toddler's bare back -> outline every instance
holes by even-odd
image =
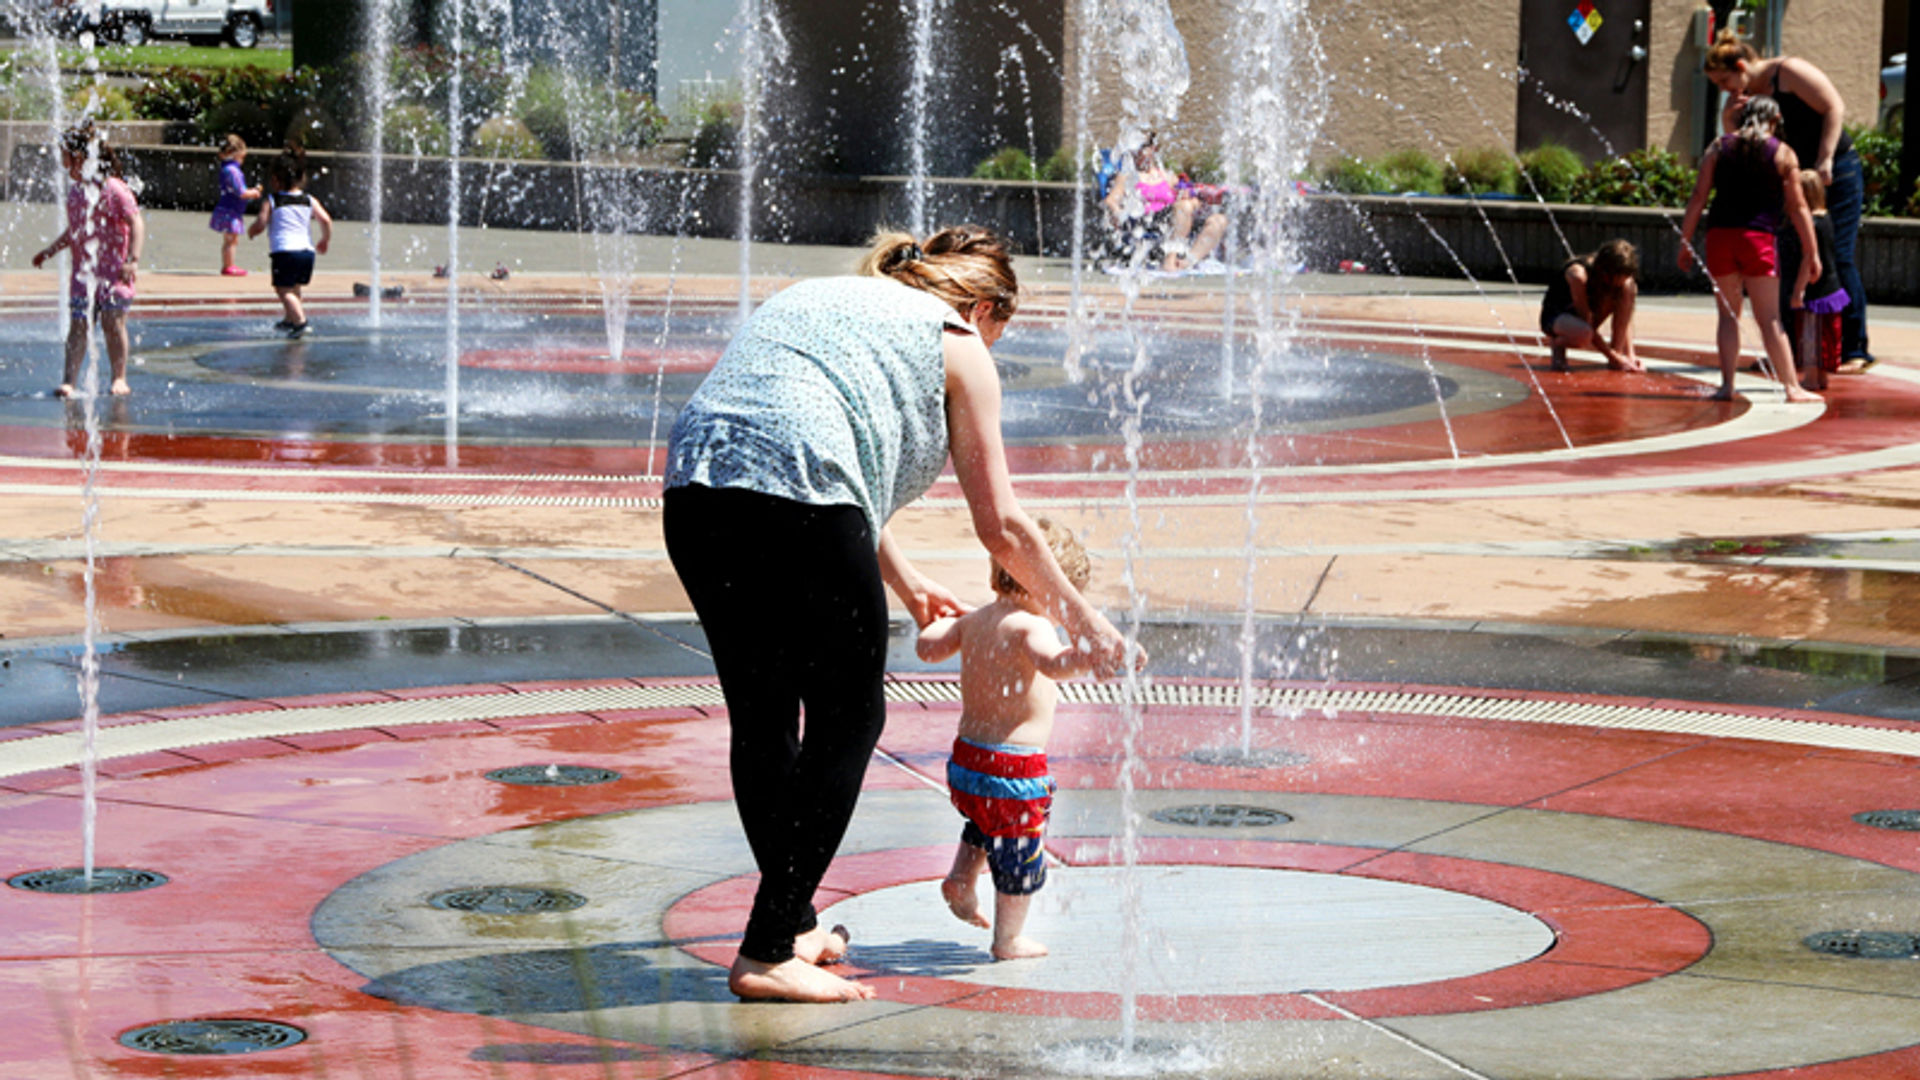
[[[1054,680],[1037,671],[1034,649],[1037,642],[1058,642],[1053,626],[1046,619],[1003,598],[960,617],[963,710],[957,734],[975,742],[1044,747],[1050,735],[1058,692]]]

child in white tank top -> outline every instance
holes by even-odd
[[[310,328],[303,307],[302,288],[311,281],[316,254],[325,254],[331,240],[331,219],[320,202],[301,190],[306,176],[305,151],[297,145],[290,145],[271,166],[273,193],[262,201],[257,218],[247,229],[250,239],[268,231],[273,286],[284,307],[284,318],[275,328],[285,331],[290,339],[304,336]],[[320,231],[316,242],[310,234],[316,222]]]

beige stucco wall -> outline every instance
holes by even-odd
[[[1309,0],[1308,26],[1327,88],[1328,116],[1313,156],[1323,161],[1343,153],[1369,157],[1409,146],[1433,154],[1480,146],[1513,147],[1517,94],[1512,77],[1520,39],[1520,0],[1455,0],[1422,4],[1385,4],[1363,0]],[[1784,51],[1811,60],[1829,75],[1847,102],[1851,122],[1872,122],[1877,108],[1881,22],[1879,6],[1859,0],[1776,0],[1784,4]],[[1193,83],[1174,123],[1165,127],[1163,143],[1175,157],[1220,144],[1233,75],[1226,60],[1234,6],[1227,0],[1171,0],[1174,18],[1186,42]],[[1691,155],[1695,82],[1701,56],[1690,39],[1695,0],[1653,0],[1648,39],[1650,71],[1646,144]],[[1093,144],[1110,144],[1120,128],[1119,74],[1110,51],[1096,51],[1089,128]],[[1078,34],[1077,3],[1067,25],[1068,108],[1073,110]]]

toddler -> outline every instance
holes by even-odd
[[[247,203],[261,197],[260,189],[246,187],[243,167],[247,153],[247,145],[239,135],[230,132],[220,143],[218,173],[219,196],[208,226],[222,235],[221,248],[221,273],[226,276],[244,276],[248,272],[236,264],[238,241],[245,227],[244,221]]]
[[[1826,209],[1825,187],[1815,170],[1801,169],[1797,179],[1812,216],[1820,274],[1811,281],[1801,270],[1801,253],[1797,235],[1789,231],[1779,237],[1782,281],[1795,281],[1788,305],[1789,342],[1799,369],[1803,386],[1815,390],[1827,389],[1830,373],[1838,370],[1841,363],[1841,316],[1850,302],[1838,272],[1834,227]]]
[[[951,870],[940,888],[956,918],[993,931],[992,954],[998,961],[1046,956],[1047,947],[1022,935],[1032,896],[1046,879],[1043,838],[1055,785],[1048,773],[1045,752],[1058,692],[1053,680],[1088,669],[1088,655],[1062,643],[1041,607],[997,562],[990,571],[995,601],[961,616],[936,619],[921,630],[916,652],[924,661],[937,662],[960,652],[962,713],[947,773],[952,802],[967,820]],[[1037,522],[1063,572],[1075,589],[1084,589],[1090,570],[1086,552],[1071,532],[1041,517]],[[997,896],[991,925],[979,910],[975,884],[983,869],[990,870]]]
[[[269,230],[272,284],[283,305],[284,317],[276,327],[297,340],[310,330],[303,306],[302,290],[311,280],[317,254],[326,254],[331,235],[331,220],[321,203],[302,190],[306,175],[305,150],[297,144],[289,144],[269,169],[274,192],[263,201],[258,215],[247,231],[250,238]],[[312,227],[317,224],[319,232],[317,243],[311,236]]]

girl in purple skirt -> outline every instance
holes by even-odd
[[[247,144],[238,134],[228,133],[219,146],[219,196],[208,226],[222,235],[221,248],[221,274],[228,276],[244,276],[248,272],[236,264],[238,241],[246,226],[245,217],[247,204],[262,197],[260,188],[247,188],[242,168],[247,154]]]

